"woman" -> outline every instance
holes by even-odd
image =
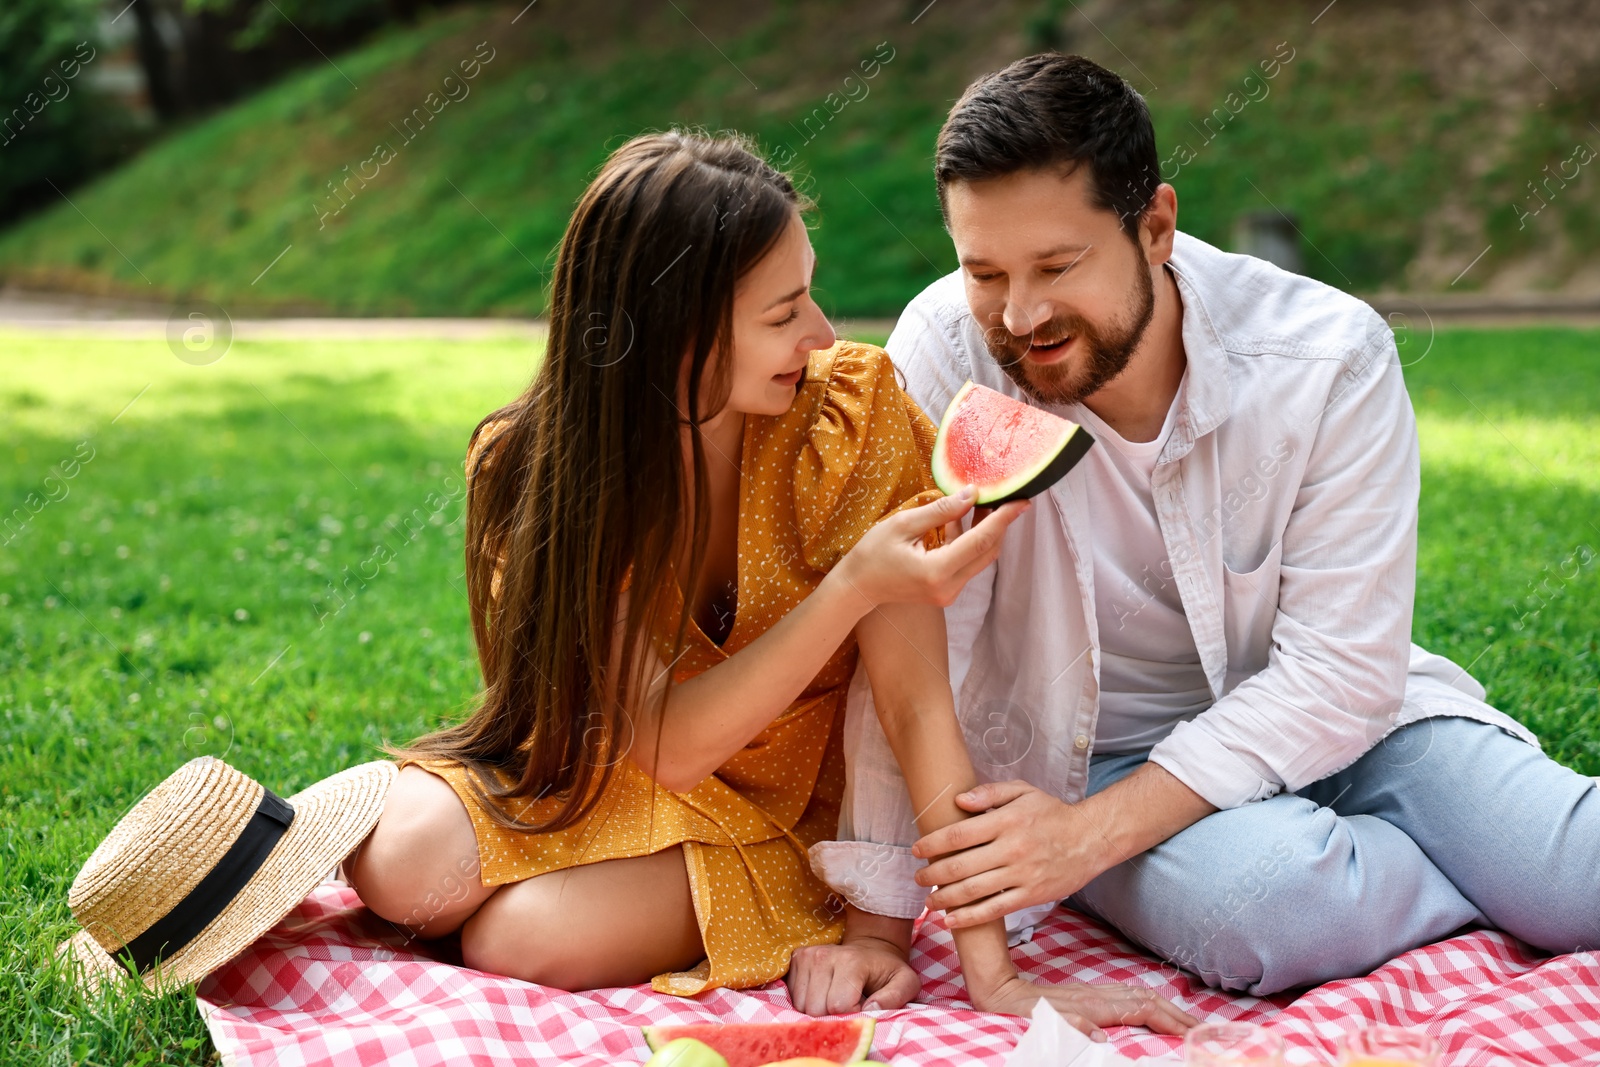
[[[969,497],[942,498],[928,475],[933,426],[900,389],[883,351],[840,342],[808,292],[814,261],[795,188],[739,140],[675,132],[637,137],[613,153],[579,203],[558,251],[545,359],[525,394],[478,425],[468,452],[467,572],[470,609],[486,691],[468,720],[424,737],[399,753],[403,766],[376,829],[345,865],[349,879],[373,911],[428,938],[459,931],[467,965],[569,990],[638,983],[676,994],[764,984],[785,974],[795,948],[839,941],[843,908],[808,869],[807,847],[835,832],[843,781],[842,704],[857,655],[853,633],[882,604],[924,604],[923,633],[943,661],[942,606],[997,555],[1003,530],[1027,505],[1009,504],[946,545],[944,531],[970,509]],[[880,642],[886,661],[873,674],[926,680],[938,668],[922,649]],[[1026,1011],[1033,1001],[1015,990],[994,1009]]]

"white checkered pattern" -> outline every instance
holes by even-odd
[[[781,982],[748,991],[718,990],[691,1000],[654,994],[645,986],[572,994],[469,970],[449,962],[446,946],[414,944],[366,911],[343,885],[324,884],[272,932],[200,985],[198,1003],[228,1067],[431,1067],[520,1063],[613,1067],[649,1058],[638,1028],[649,1023],[704,1021],[798,1020]],[[1438,1036],[1446,1051],[1441,1067],[1538,1067],[1600,1062],[1600,953],[1541,957],[1505,934],[1479,930],[1410,952],[1365,977],[1329,983],[1300,995],[1262,999],[1214,991],[1139,951],[1097,922],[1058,908],[1013,955],[1030,975],[1046,981],[1116,981],[1148,984],[1201,1018],[1264,1021],[1285,1038],[1293,1065],[1327,1063],[1339,1033],[1372,1020],[1414,1027]],[[922,922],[912,959],[923,980],[922,1004],[879,1014],[873,1058],[906,1067],[998,1066],[1024,1030],[1026,1019],[976,1012],[965,1004],[955,951],[939,916]],[[1182,1042],[1135,1027],[1108,1030],[1115,1049],[1132,1057],[1173,1053]]]

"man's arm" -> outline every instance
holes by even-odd
[[[1418,464],[1415,425],[1391,338],[1382,339],[1341,377],[1326,405],[1282,541],[1282,571],[1268,665],[1154,746],[1147,766],[1078,805],[1068,805],[1021,783],[998,783],[959,801],[965,809],[987,813],[917,843],[914,856],[969,850],[920,870],[919,883],[942,886],[929,906],[956,907],[951,923],[984,923],[993,914],[1068,896],[1114,864],[1148,849],[1210,812],[1262,799],[1284,788],[1297,789],[1354,761],[1380,737],[1403,698],[1414,593]],[[974,908],[970,903],[1003,894]]]
[[[1281,564],[1266,667],[1237,685],[1196,718],[1180,724],[1151,751],[1150,758],[1220,808],[1234,807],[1306,785],[1355,762],[1392,724],[1404,699],[1414,607],[1420,465],[1415,422],[1392,336],[1374,314],[1375,336],[1367,352],[1341,374],[1324,405],[1281,540]],[[1234,595],[1271,595],[1244,587]]]
[[[915,857],[941,856],[917,873],[918,884],[941,887],[929,897],[929,908],[944,909],[952,930],[982,924],[1021,908],[1071,895],[1105,870],[1160,843],[1217,809],[1159,765],[1146,764],[1125,778],[1077,804],[1069,804],[1022,781],[983,784],[955,798],[963,810],[986,813],[928,835],[912,846]]]

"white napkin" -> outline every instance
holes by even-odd
[[[1167,1056],[1146,1058],[1134,1060],[1116,1053],[1108,1042],[1095,1042],[1065,1021],[1056,1010],[1041,998],[1032,1010],[1030,1026],[1005,1061],[1005,1067],[1122,1067],[1136,1063],[1145,1067],[1182,1067],[1182,1060]]]

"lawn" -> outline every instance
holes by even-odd
[[[460,459],[473,424],[525,384],[537,352],[527,340],[240,343],[210,367],[178,362],[164,344],[7,332],[0,404],[0,521],[21,505],[28,520],[0,538],[0,1060],[7,1064],[206,1062],[214,1056],[190,997],[85,1005],[60,985],[47,964],[51,947],[71,930],[66,889],[93,845],[141,793],[184,760],[206,753],[226,758],[284,795],[468,708],[478,681],[461,585]],[[1403,349],[1422,436],[1424,471],[1416,639],[1468,665],[1496,703],[1532,725],[1554,755],[1589,774],[1600,773],[1596,634],[1600,632],[1600,413],[1600,333],[1550,329],[1409,336]],[[381,545],[394,557],[374,578],[344,586]]]

